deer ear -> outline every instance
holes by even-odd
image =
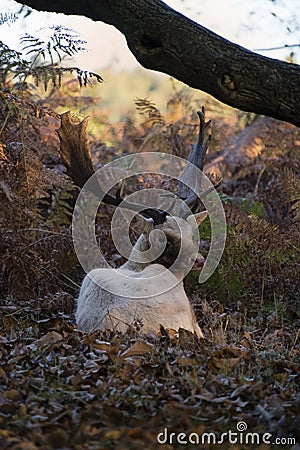
[[[148,219],[144,217],[140,214],[136,214],[130,224],[130,228],[139,235],[143,233],[148,236],[153,229],[154,227],[154,223],[152,219]]]
[[[194,228],[196,221],[196,225],[199,226],[202,221],[207,217],[208,213],[207,211],[203,211],[193,215],[191,215],[186,219],[189,224]]]

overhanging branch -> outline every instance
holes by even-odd
[[[175,11],[159,0],[52,0],[23,0],[19,2],[38,10],[61,12],[67,14],[83,15],[97,21],[101,21],[113,25],[125,35],[130,50],[144,67],[166,73],[191,86],[206,92],[228,105],[247,111],[270,116],[300,126],[300,66],[261,56],[224,39]]]

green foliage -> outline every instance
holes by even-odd
[[[253,215],[257,217],[263,217],[264,215],[264,204],[261,202],[255,202],[251,204],[250,205],[248,201],[246,212],[248,212]]]
[[[243,198],[237,198],[229,196],[223,193],[219,194],[219,195],[221,199],[224,204],[228,204],[235,205],[247,214],[249,215],[253,215],[257,217],[263,217],[264,215],[264,204],[261,202],[255,202],[251,201],[246,198],[242,197]]]
[[[225,250],[220,264],[215,273],[201,289],[202,294],[206,293],[207,298],[216,299],[227,305],[243,304],[252,314],[257,314],[257,310],[263,305],[274,304],[273,300],[275,293],[278,298],[277,306],[284,300],[285,304],[284,311],[286,317],[294,314],[297,294],[292,287],[298,285],[298,268],[300,261],[300,253],[294,250],[300,235],[297,231],[283,231],[276,227],[267,223],[265,219],[250,216],[247,224],[236,225],[228,228],[228,235]]]

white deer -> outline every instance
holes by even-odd
[[[155,226],[152,219],[146,219],[139,215],[137,220],[138,228],[143,230],[132,251],[129,259],[119,270],[103,268],[95,269],[86,276],[82,284],[77,305],[76,322],[79,329],[87,332],[110,329],[125,332],[130,325],[140,324],[142,333],[159,333],[161,327],[177,330],[183,328],[194,333],[199,337],[203,337],[191,305],[185,292],[182,279],[187,267],[191,267],[194,262],[197,267],[203,264],[204,258],[198,252],[198,243],[193,241],[194,229],[208,214],[204,211],[184,219],[179,217],[167,216],[164,223]],[[154,253],[160,242],[160,234],[150,233],[154,230],[161,230],[167,239],[165,250],[157,260],[151,261],[151,252],[140,262],[136,262],[134,257],[137,252],[146,252],[151,247]],[[123,287],[126,292],[126,297],[114,294],[120,287],[120,280],[124,283]],[[158,278],[159,285],[155,285],[155,291],[159,294],[153,295],[155,279]],[[181,255],[178,261],[174,263],[179,250]],[[190,260],[196,251],[197,256],[195,261]]]
[[[126,263],[118,269],[106,268],[95,269],[88,273],[84,279],[81,287],[76,310],[76,322],[79,329],[87,332],[110,329],[126,332],[129,326],[137,324],[142,325],[141,331],[145,333],[158,333],[161,327],[177,330],[183,328],[195,333],[199,337],[203,337],[191,305],[184,289],[182,278],[192,266],[193,259],[197,267],[205,261],[199,251],[199,242],[192,239],[196,228],[207,215],[206,211],[198,212],[199,198],[184,182],[184,175],[178,185],[178,195],[188,206],[189,215],[183,210],[175,215],[143,205],[132,204],[118,196],[104,195],[102,202],[119,206],[122,202],[122,207],[139,212],[136,216],[137,226],[140,235]],[[68,172],[76,184],[82,187],[93,172],[92,164],[86,138],[86,120],[80,124],[72,122],[70,115],[66,113],[62,117],[62,124],[58,132],[61,142],[61,154]],[[205,124],[204,107],[201,112],[197,112],[200,119],[200,130],[197,142],[192,148],[187,160],[202,170],[204,157],[208,146],[209,138],[204,135],[209,122]],[[157,258],[157,248],[161,249],[161,236],[163,232],[165,248]],[[142,255],[141,259],[136,258],[136,254]],[[190,175],[186,173],[185,181]]]

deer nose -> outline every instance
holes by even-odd
[[[198,256],[194,262],[193,267],[193,269],[195,269],[203,267],[205,260],[203,256]]]

